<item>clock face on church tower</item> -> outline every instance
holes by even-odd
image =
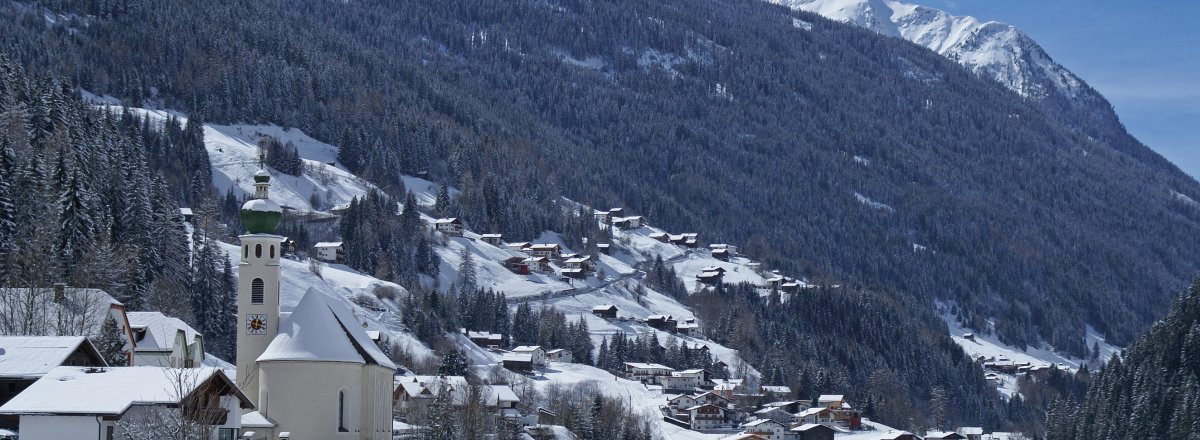
[[[267,318],[265,314],[248,314],[246,320],[246,326],[247,334],[266,334]]]

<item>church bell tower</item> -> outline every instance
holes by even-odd
[[[239,264],[238,287],[237,385],[243,389],[255,405],[259,405],[258,369],[256,361],[277,335],[279,326],[281,269],[280,262],[284,237],[274,234],[282,218],[282,209],[268,198],[271,175],[261,168],[254,176],[255,186],[254,198],[243,205],[239,215],[248,233],[239,237],[241,246],[241,260]]]

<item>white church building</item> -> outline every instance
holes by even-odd
[[[241,218],[249,233],[239,237],[242,246],[238,282],[238,319],[242,326],[237,336],[237,382],[253,401],[257,410],[243,416],[242,438],[308,440],[353,439],[388,440],[392,439],[392,387],[396,366],[373,342],[348,307],[315,289],[309,289],[291,313],[280,313],[281,268],[280,261],[284,237],[273,234],[282,217],[282,209],[267,197],[271,177],[264,169],[255,174],[255,197],[242,205]]]

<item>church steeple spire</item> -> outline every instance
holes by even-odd
[[[273,234],[282,218],[282,211],[279,205],[269,199],[270,175],[265,169],[261,169],[254,174],[255,188],[254,198],[246,202],[241,209],[240,216],[249,233],[254,234]]]
[[[280,261],[284,237],[274,234],[282,218],[282,208],[269,198],[270,174],[263,168],[254,174],[255,196],[241,207],[240,218],[248,233],[239,237],[242,245],[242,258],[239,264],[238,291],[238,312],[240,329],[237,335],[237,368],[238,384],[246,390],[254,403],[259,404],[259,381],[257,360],[278,333],[281,277]]]

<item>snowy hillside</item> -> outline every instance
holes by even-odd
[[[983,21],[967,16],[955,16],[937,9],[889,0],[766,0],[772,3],[784,5],[794,9],[816,13],[831,19],[856,25],[881,34],[905,39],[928,48],[961,64],[977,74],[992,78],[1024,97],[1040,100],[1053,95],[1061,95],[1071,101],[1091,101],[1095,93],[1070,71],[1053,61],[1037,43],[1016,27],[995,21]]]
[[[280,308],[282,313],[290,313],[310,287],[314,288],[327,296],[330,300],[342,302],[351,310],[367,331],[381,331],[381,338],[395,342],[418,358],[433,356],[433,352],[404,328],[399,319],[399,306],[392,300],[379,300],[370,310],[356,303],[351,299],[366,296],[374,298],[376,289],[390,289],[400,296],[407,291],[396,284],[379,280],[360,273],[342,265],[323,265],[319,275],[310,271],[308,263],[285,259],[281,259],[282,276],[280,294]],[[238,269],[240,250],[238,246],[222,243],[220,248],[229,255],[234,269]]]
[[[504,243],[495,246],[482,240],[481,231],[465,230],[462,237],[448,236],[434,248],[441,260],[438,279],[424,278],[423,283],[446,291],[457,282],[464,251],[472,256],[478,286],[504,292],[513,308],[526,301],[555,308],[572,320],[586,320],[595,346],[618,333],[629,335],[655,335],[662,344],[685,342],[692,346],[705,346],[714,359],[724,362],[736,376],[747,378],[752,387],[759,382],[760,373],[742,359],[736,351],[706,339],[699,331],[688,335],[651,328],[644,320],[653,315],[670,315],[682,322],[696,316],[676,299],[645,286],[646,269],[659,257],[676,271],[690,293],[705,287],[695,277],[706,270],[724,269],[724,282],[763,285],[779,275],[762,271],[760,265],[731,251],[728,258],[720,259],[706,246],[689,247],[660,241],[667,232],[649,225],[634,229],[614,229],[609,253],[596,255],[596,273],[579,280],[560,277],[561,263],[552,263],[550,272],[515,273],[503,264],[508,258],[528,256]],[[269,125],[204,125],[204,142],[212,163],[214,184],[220,192],[232,187],[246,195],[252,191],[252,176],[258,169],[258,140],[267,136],[294,145],[306,165],[302,177],[273,172],[271,198],[289,209],[322,213],[374,188],[336,163],[337,147],[315,140],[298,130]],[[383,339],[394,342],[417,358],[434,356],[434,352],[407,330],[401,322],[398,300],[378,298],[377,291],[405,294],[403,287],[361,273],[341,264],[320,264],[315,272],[306,261],[283,259],[282,263],[281,310],[289,314],[309,288],[315,288],[332,300],[344,302],[368,331],[379,331]],[[533,383],[535,387],[591,381],[608,381],[615,378],[603,370],[579,364],[555,364]],[[629,400],[639,410],[655,414],[666,398],[660,391],[634,381],[616,379],[604,391]],[[459,346],[480,370],[494,371],[501,355],[478,347],[461,335],[448,335],[457,340]],[[405,184],[423,206],[433,205],[437,184],[405,175]],[[720,436],[702,434],[662,422],[658,426],[665,439],[714,439]],[[185,123],[186,115],[162,110],[130,109],[160,124],[172,116]],[[558,233],[546,231],[532,242],[559,244],[563,254],[573,253]],[[619,308],[618,319],[606,320],[591,314],[595,306],[612,304]],[[221,244],[237,268],[239,249],[236,245]],[[97,98],[97,104],[119,111],[115,103]],[[422,221],[431,226],[436,219],[422,213]],[[315,192],[322,203],[314,207],[310,202]],[[528,381],[522,375],[510,379]]]
[[[275,138],[283,144],[292,143],[306,166],[301,176],[293,176],[278,172],[273,173],[272,199],[287,209],[305,212],[323,212],[340,205],[345,207],[354,196],[360,198],[375,187],[346,170],[342,165],[336,164],[337,150],[335,146],[313,139],[297,128],[282,128],[276,125],[230,125],[204,124],[204,141],[213,170],[213,184],[219,192],[223,193],[233,186],[238,196],[253,194],[253,175],[259,168],[258,140],[268,137]],[[433,183],[419,178],[407,176],[403,178],[407,189],[413,192],[421,205],[432,205],[438,187]],[[168,110],[129,108],[133,113],[149,117],[152,122],[163,123],[171,116],[178,118],[181,124],[187,121],[186,115]],[[123,110],[112,98],[102,98],[85,92],[85,97],[116,112]],[[319,203],[313,207],[314,194]]]
[[[988,360],[1004,360],[1020,363],[1028,363],[1033,366],[1053,365],[1074,372],[1090,361],[1068,356],[1058,352],[1052,347],[1034,347],[1024,350],[1002,343],[995,335],[979,334],[957,322],[948,305],[939,302],[936,310],[948,326],[950,337],[971,357],[977,359],[981,357]],[[1098,358],[1100,362],[1108,361],[1112,355],[1121,353],[1121,348],[1110,344],[1094,329],[1088,326],[1086,346],[1090,348],[1094,346],[1098,347],[1100,352]],[[997,374],[1002,381],[997,388],[1009,397],[1017,392],[1017,376],[1009,374]],[[1089,367],[1094,369],[1098,366],[1093,364]]]
[[[563,281],[555,272],[518,275],[503,266],[501,262],[510,257],[524,254],[491,245],[479,240],[479,234],[467,230],[462,237],[449,237],[446,246],[436,249],[442,262],[438,286],[446,290],[457,278],[463,250],[469,251],[475,264],[478,286],[504,292],[514,308],[521,302],[528,301],[552,306],[570,319],[586,319],[597,348],[602,340],[620,331],[628,335],[655,334],[665,343],[670,333],[652,328],[640,321],[652,315],[671,315],[679,319],[695,318],[693,313],[677,300],[643,286],[641,297],[635,293],[645,273],[636,267],[661,255],[686,279],[693,279],[702,267],[718,266],[727,268],[727,282],[746,281],[761,285],[764,278],[747,268],[750,260],[739,257],[728,263],[713,259],[707,249],[688,249],[649,238],[649,234],[662,231],[651,226],[629,231],[616,230],[611,255],[600,254],[597,275],[583,280]],[[714,357],[736,368],[744,365],[747,375],[758,377],[757,371],[741,360],[736,351],[699,337],[675,335],[678,340],[707,346]],[[610,321],[591,315],[592,307],[608,304],[617,305],[621,319]],[[571,253],[556,233],[545,233],[534,243],[554,243],[563,246],[563,253]],[[464,340],[465,347],[475,353],[487,353]],[[689,283],[689,289],[694,290],[693,283]]]

